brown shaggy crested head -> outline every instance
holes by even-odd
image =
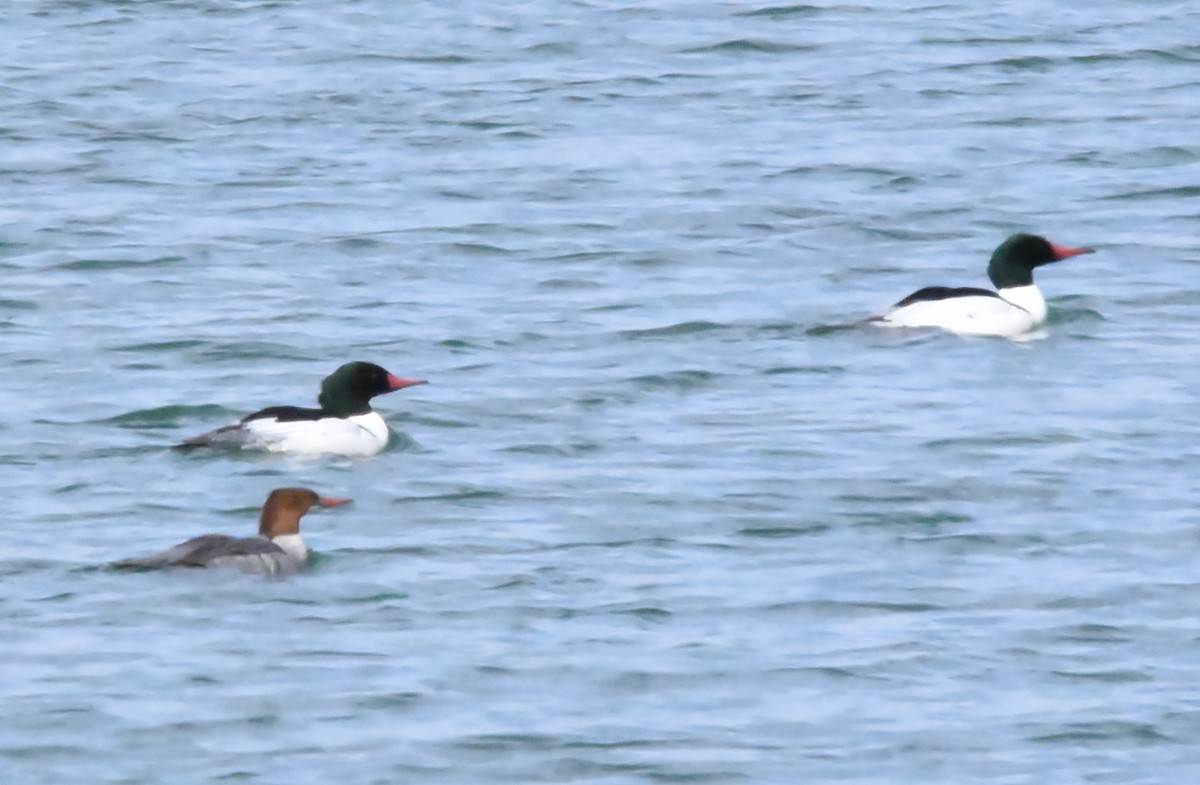
[[[312,490],[305,488],[279,488],[271,492],[261,510],[259,530],[260,536],[269,539],[284,535],[299,534],[299,519],[314,506],[329,507],[350,503],[350,499],[327,497],[322,497]]]

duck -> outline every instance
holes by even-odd
[[[988,276],[996,290],[973,287],[925,287],[900,300],[887,313],[868,319],[871,323],[886,327],[934,327],[963,335],[1013,337],[1029,332],[1045,322],[1048,311],[1046,301],[1033,279],[1033,270],[1038,267],[1095,251],[1091,248],[1058,246],[1039,235],[1019,233],[1009,237],[996,248],[989,261]]]
[[[115,570],[149,570],[179,567],[194,568],[231,568],[246,573],[278,577],[298,572],[307,565],[308,549],[299,532],[299,521],[313,506],[334,507],[350,503],[350,499],[321,496],[311,489],[298,487],[276,488],[268,495],[260,514],[258,537],[236,537],[219,534],[207,534],[194,537],[163,551],[144,556],[120,560],[107,565]]]
[[[354,360],[341,366],[322,381],[318,398],[319,409],[290,406],[274,406],[262,409],[243,418],[238,422],[185,440],[176,446],[180,448],[216,447],[311,455],[334,454],[349,457],[370,457],[380,452],[387,445],[390,433],[385,420],[370,407],[370,400],[375,396],[426,383],[425,379],[409,379],[397,377],[375,363]]]

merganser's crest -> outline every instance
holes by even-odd
[[[370,398],[410,386],[425,384],[425,380],[404,379],[393,375],[375,363],[351,362],[340,367],[322,382],[318,400],[320,408],[289,406],[267,407],[245,417],[237,423],[183,441],[180,447],[222,447],[311,454],[333,453],[353,457],[367,457],[378,453],[387,444],[389,433],[386,423],[370,406]]]
[[[145,570],[172,567],[204,568],[225,567],[249,573],[279,576],[295,572],[306,566],[308,550],[299,533],[299,520],[313,506],[329,507],[347,504],[349,499],[322,497],[307,488],[282,488],[272,491],[260,513],[259,536],[241,538],[218,534],[208,534],[192,538],[164,551],[147,556],[118,561],[108,565],[115,569]]]
[[[894,327],[937,327],[961,334],[1003,336],[1011,337],[1029,331],[1043,322],[1048,314],[1045,300],[1033,280],[1033,268],[1093,251],[1089,248],[1069,248],[1055,245],[1037,235],[1018,234],[1010,237],[995,250],[989,262],[988,274],[997,291],[971,287],[925,287],[898,301],[888,313],[868,320],[875,324]]]

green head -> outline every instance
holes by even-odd
[[[425,380],[400,379],[374,363],[355,361],[343,365],[322,381],[318,402],[322,409],[335,416],[346,417],[370,412],[369,400],[375,396],[412,386],[426,383]]]
[[[997,290],[1032,285],[1034,268],[1078,255],[1093,252],[1092,248],[1072,248],[1056,245],[1040,236],[1022,233],[1010,236],[993,252],[988,268],[988,276]]]

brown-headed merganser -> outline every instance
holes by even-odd
[[[194,568],[227,567],[250,573],[278,576],[296,572],[307,564],[308,550],[299,532],[299,519],[313,506],[330,507],[348,504],[351,499],[322,497],[308,488],[282,488],[271,491],[261,511],[258,536],[241,538],[218,534],[208,534],[195,537],[166,550],[146,556],[113,562],[109,566],[116,569],[156,569],[172,567],[189,567]]]

